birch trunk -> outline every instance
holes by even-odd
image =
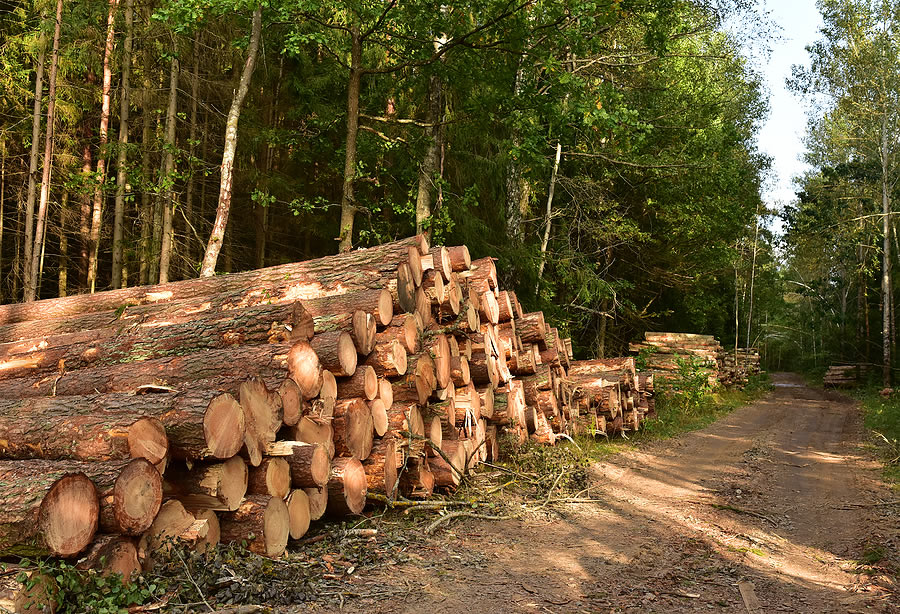
[[[129,140],[129,122],[131,91],[130,82],[133,27],[133,0],[126,0],[125,21],[126,32],[123,48],[119,131],[118,144],[116,190],[114,214],[112,257],[112,288],[117,289],[127,284],[127,280],[122,280],[125,194],[127,178],[127,148]]]
[[[546,252],[551,232],[552,208],[556,182],[561,156],[561,142],[558,142],[548,192],[548,197],[544,221],[544,233],[541,246],[541,254],[535,290],[535,294],[538,293],[546,261]]]
[[[219,253],[221,249],[230,212],[233,184],[233,168],[238,136],[238,123],[243,103],[249,89],[255,67],[261,34],[261,26],[262,8],[257,6],[253,14],[250,42],[245,63],[237,90],[231,105],[227,119],[224,149],[221,166],[220,191],[214,224],[201,266],[200,277],[209,277],[214,275]]]
[[[890,216],[891,212],[890,191],[888,179],[888,148],[887,115],[883,115],[882,132],[881,155],[882,172],[881,181],[883,225],[882,287],[883,301],[882,315],[883,385],[888,389],[891,385],[891,365],[890,320],[889,299],[891,291],[891,261],[890,238]]]
[[[429,139],[424,158],[419,170],[418,187],[416,206],[416,234],[426,233],[430,237],[430,227],[426,229],[432,215],[432,192],[435,185],[435,178],[438,168],[441,145],[440,138],[441,134],[443,89],[440,77],[436,75],[430,77],[428,94],[429,98],[426,121],[429,125],[427,132]]]

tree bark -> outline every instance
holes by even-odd
[[[43,244],[47,210],[49,200],[50,184],[53,161],[53,143],[55,120],[56,92],[56,80],[59,56],[59,44],[62,15],[62,0],[57,0],[55,25],[49,82],[47,120],[44,145],[43,169],[33,248],[26,289],[25,298],[26,302],[34,301],[37,284],[40,253],[40,248]]]
[[[443,89],[440,77],[436,75],[432,75],[429,80],[428,97],[428,107],[426,115],[426,123],[430,125],[426,130],[426,135],[428,142],[423,160],[419,170],[416,206],[416,233],[425,233],[429,238],[431,234],[432,198],[432,192],[435,186],[435,178],[438,168],[441,145],[440,141],[443,103]]]
[[[101,111],[99,133],[100,138],[96,169],[97,177],[94,190],[92,210],[87,284],[91,293],[95,292],[98,267],[99,246],[102,220],[102,214],[106,176],[106,164],[109,122],[111,102],[111,83],[112,79],[111,62],[111,57],[114,51],[115,31],[115,16],[118,6],[118,0],[109,0],[106,40],[104,49],[103,72],[101,95]]]
[[[9,415],[19,412],[33,416],[73,416],[72,421],[78,416],[128,416],[134,421],[141,417],[159,418],[165,428],[171,452],[177,458],[200,459],[209,457],[228,458],[235,455],[243,445],[245,428],[243,411],[231,395],[208,389],[198,389],[179,393],[165,393],[138,395],[121,393],[64,397],[47,397],[15,401],[0,401],[0,414]]]
[[[351,30],[351,57],[347,99],[347,123],[345,145],[345,159],[341,205],[340,231],[339,238],[339,253],[347,252],[352,248],[354,219],[357,209],[354,194],[354,188],[356,171],[357,141],[359,126],[359,103],[362,73],[361,65],[362,43],[360,30],[358,25],[352,25]]]
[[[225,141],[221,168],[220,191],[214,224],[201,267],[200,277],[210,277],[214,275],[217,261],[224,237],[230,211],[233,185],[233,167],[238,135],[238,123],[243,103],[249,89],[256,62],[261,32],[262,7],[258,6],[253,14],[250,41],[247,56],[238,87],[227,117]]]
[[[188,146],[189,150],[189,161],[188,178],[185,190],[185,223],[186,231],[185,248],[187,264],[184,277],[195,277],[196,255],[192,235],[196,235],[193,225],[197,219],[194,213],[195,173],[195,161],[197,145],[198,110],[199,96],[200,38],[202,30],[198,29],[194,36],[193,47],[193,64],[191,84],[191,104]]]
[[[145,285],[151,282],[150,270],[153,230],[153,219],[150,187],[152,183],[150,178],[151,166],[152,114],[151,109],[152,105],[151,94],[153,86],[151,77],[152,73],[152,66],[151,45],[146,41],[142,50],[143,69],[144,75],[142,86],[141,102],[143,119],[142,131],[141,188],[141,195],[139,212],[140,230],[139,269],[139,285]],[[150,6],[145,6],[143,15],[144,23],[149,25],[151,21]],[[144,35],[149,39],[149,31]]]
[[[162,214],[162,222],[159,258],[159,283],[168,283],[171,260],[174,249],[174,240],[173,219],[175,204],[174,174],[175,166],[176,129],[177,115],[177,96],[180,65],[177,55],[171,59],[169,90],[166,124],[165,145],[162,178],[163,194],[161,198]]]
[[[891,386],[892,374],[890,332],[891,319],[888,304],[892,289],[891,284],[890,218],[891,212],[890,189],[888,178],[888,147],[887,116],[885,112],[882,124],[881,158],[882,170],[881,182],[883,225],[882,286],[883,302],[882,317],[883,385],[886,389]]]
[[[133,0],[126,0],[125,21],[125,37],[123,48],[118,143],[116,189],[114,212],[112,256],[112,276],[111,285],[114,290],[127,285],[127,281],[122,278],[124,250],[124,225],[125,195],[127,180],[127,150],[129,142],[129,120],[131,96],[130,80],[133,31]]]

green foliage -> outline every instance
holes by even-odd
[[[148,582],[139,576],[127,585],[123,584],[120,574],[105,575],[97,570],[78,570],[71,564],[61,560],[47,560],[33,561],[23,560],[22,566],[31,570],[31,573],[21,572],[16,579],[23,584],[27,593],[38,602],[43,602],[49,595],[57,605],[55,611],[60,614],[118,614],[127,612],[129,607],[148,603],[159,599],[165,591],[162,585]]]
[[[664,395],[670,404],[687,413],[693,413],[697,411],[707,402],[712,390],[709,379],[709,367],[705,361],[696,356],[684,356],[676,355],[675,360],[677,369],[661,388]]]
[[[884,398],[880,393],[881,387],[872,386],[858,392],[857,397],[861,403],[864,414],[865,426],[873,433],[873,443],[885,465],[885,475],[896,487],[900,489],[900,399],[896,394]]]
[[[635,358],[635,367],[637,371],[647,371],[649,360],[653,353],[659,352],[657,346],[645,346],[640,349],[638,354]]]

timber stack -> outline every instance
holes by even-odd
[[[31,553],[83,559],[82,565],[111,565],[126,576],[153,563],[150,555],[174,541],[202,548],[220,541],[246,541],[254,552],[279,557],[290,540],[302,537],[313,520],[361,513],[369,497],[383,502],[399,496],[421,498],[452,489],[482,460],[498,458],[500,436],[551,444],[578,428],[580,411],[608,419],[604,432],[637,428],[651,406],[639,393],[646,380],[635,376],[633,358],[617,363],[572,361],[572,345],[537,312],[525,313],[514,292],[500,290],[493,258],[472,260],[466,247],[431,247],[422,235],[367,249],[242,273],[0,307],[0,480],[9,485],[0,496],[0,555]]]
[[[720,380],[723,385],[742,387],[747,385],[751,376],[761,374],[759,351],[755,348],[738,348],[737,350],[723,351],[720,360]]]
[[[584,431],[591,434],[608,436],[638,430],[646,417],[654,412],[653,389],[653,373],[637,373],[634,356],[617,358],[572,361],[568,372],[565,395],[569,398],[578,418],[574,431]]]
[[[677,379],[679,370],[685,365],[692,365],[697,369],[706,374],[710,387],[719,384],[720,364],[723,348],[714,336],[686,333],[654,332],[646,332],[643,342],[631,343],[629,347],[630,352],[637,355],[639,361],[643,363],[642,370],[654,374],[658,383],[671,383]]]
[[[848,365],[830,365],[824,376],[823,380],[824,386],[841,387],[854,387],[859,385],[863,380],[867,373],[867,365],[857,364],[852,364]]]

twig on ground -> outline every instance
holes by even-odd
[[[186,563],[177,548],[173,550],[179,559],[183,566],[187,577],[196,590],[202,602],[210,612],[214,612],[214,610],[205,597],[200,587],[193,578]]]
[[[763,514],[726,504],[708,503],[707,504],[717,509],[726,510],[741,514],[748,515],[765,520],[775,526],[777,526],[777,522],[773,519]]]
[[[474,513],[466,511],[459,511],[446,514],[442,516],[427,526],[424,530],[425,535],[429,535],[442,525],[454,519],[464,517],[486,520],[509,520],[517,517],[514,515],[497,516]]]
[[[835,507],[832,509],[845,510],[862,508],[881,507],[885,507],[889,506],[900,505],[900,500],[895,500],[891,501],[886,501],[866,504],[860,503],[858,504],[854,503],[850,503]]]

